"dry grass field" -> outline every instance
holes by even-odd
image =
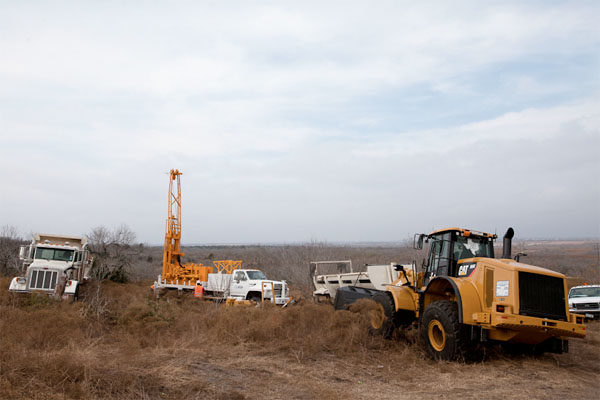
[[[55,302],[45,297],[13,294],[7,291],[9,278],[0,278],[0,398],[67,399],[115,398],[140,399],[220,399],[289,398],[294,399],[401,398],[459,398],[516,399],[559,398],[570,399],[597,398],[600,390],[600,322],[589,323],[587,339],[570,341],[570,353],[562,355],[546,354],[540,357],[506,355],[494,347],[487,349],[483,361],[472,363],[452,363],[431,361],[425,357],[416,340],[415,331],[400,332],[391,341],[368,335],[365,312],[335,311],[330,306],[313,304],[308,298],[301,270],[295,279],[297,284],[292,294],[301,299],[297,305],[284,309],[266,305],[262,307],[227,307],[170,292],[156,301],[149,291],[150,280],[122,284],[89,282],[82,291],[80,302]],[[583,279],[593,279],[598,272],[596,242],[557,244],[545,243],[525,244],[530,264],[547,257],[548,263],[538,263]],[[285,278],[285,272],[270,264],[287,257],[290,267],[303,257],[344,257],[375,263],[383,253],[388,261],[405,261],[390,249],[364,248],[329,248],[322,246],[308,255],[305,249],[288,249],[271,255],[269,248],[248,248],[247,259],[263,265],[274,278]],[[215,259],[243,257],[241,248],[229,249],[234,255],[226,258],[227,248],[198,248],[187,251],[198,261],[212,253]],[[150,253],[139,259],[150,268],[149,277],[158,272],[160,259]]]

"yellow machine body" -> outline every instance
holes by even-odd
[[[509,258],[472,257],[472,258],[449,260],[455,264],[449,268],[450,273],[443,275],[437,275],[425,265],[425,271],[407,270],[400,274],[399,278],[386,287],[386,291],[392,297],[396,315],[410,315],[415,324],[432,303],[445,300],[457,304],[459,323],[476,327],[491,340],[535,345],[552,338],[585,337],[586,329],[582,316],[569,313],[568,303],[566,300],[567,288],[565,276],[561,273],[515,261]],[[454,236],[487,238],[491,242],[495,235],[455,228],[449,228],[431,233],[428,237],[453,232]],[[545,298],[536,297],[536,291],[543,292],[552,284],[555,292],[546,292]],[[542,312],[544,307],[550,307],[552,311],[547,316]],[[435,330],[437,326],[433,323],[429,328]],[[430,247],[429,262],[433,259]]]

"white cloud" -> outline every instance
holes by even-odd
[[[584,200],[568,234],[572,236],[597,234],[598,209],[591,206],[599,189],[579,184],[599,169],[582,137],[597,145],[598,118],[598,5],[591,3],[528,4],[502,3],[485,6],[472,2],[425,4],[390,2],[215,3],[126,4],[68,2],[61,4],[0,4],[0,107],[0,179],[7,183],[0,219],[33,230],[55,230],[64,215],[70,215],[69,230],[85,230],[96,224],[128,222],[143,240],[156,242],[162,228],[165,172],[173,166],[184,170],[185,201],[198,206],[186,210],[188,220],[206,220],[210,230],[188,222],[189,236],[196,241],[302,240],[311,236],[348,240],[396,239],[399,230],[416,230],[427,224],[478,221],[478,229],[501,221],[490,216],[489,208],[511,203],[515,215],[532,221],[528,235],[546,235],[547,229],[534,227],[547,212],[572,207],[575,195]],[[469,171],[471,182],[482,182],[487,203],[472,205],[453,199],[451,209],[435,209],[439,171]],[[501,171],[505,161],[512,161],[511,174],[521,176],[509,184],[524,202],[511,202],[490,180],[506,183]],[[66,178],[82,189],[77,195],[55,182]],[[438,184],[446,197],[455,189],[449,177]],[[535,198],[542,192],[550,208],[539,207]],[[565,156],[569,135],[579,138]],[[509,151],[514,145],[521,158],[514,160]],[[544,170],[559,174],[556,182],[546,176]],[[558,160],[563,172],[553,170],[553,160]],[[466,193],[473,198],[482,193],[472,188]]]
[[[0,42],[5,57],[12,61],[1,66],[3,73],[18,79],[36,79],[104,91],[129,89],[162,95],[173,95],[232,90],[238,92],[296,91],[308,83],[313,87],[352,90],[372,90],[374,85],[404,85],[446,78],[478,68],[524,55],[563,52],[569,54],[595,43],[598,31],[594,16],[597,6],[578,7],[568,4],[546,10],[535,7],[504,5],[487,8],[441,3],[433,7],[416,7],[394,2],[378,7],[366,2],[312,5],[307,1],[304,6],[277,4],[257,6],[238,3],[235,11],[230,3],[211,8],[190,2],[186,7],[146,6],[132,5],[106,11],[97,5],[79,6],[66,13],[49,4],[35,11],[11,5],[3,14],[13,28]],[[285,58],[288,62],[274,64],[279,58]]]

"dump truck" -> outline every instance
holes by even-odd
[[[34,234],[32,241],[29,245],[21,246],[19,256],[24,274],[25,275],[13,278],[9,286],[9,291],[28,293],[34,292],[48,294],[60,298],[77,298],[80,284],[89,278],[88,274],[91,266],[91,258],[87,249],[87,238],[49,234]]]
[[[559,353],[568,352],[568,338],[583,338],[586,334],[583,315],[570,314],[567,296],[567,283],[564,275],[547,269],[519,262],[511,258],[511,246],[514,230],[510,227],[504,236],[503,253],[500,259],[494,257],[494,241],[498,235],[460,228],[447,228],[427,234],[419,234],[414,236],[414,249],[422,249],[424,242],[429,243],[429,252],[420,271],[414,262],[410,269],[398,264],[399,278],[382,290],[369,292],[361,297],[371,299],[380,305],[377,309],[380,314],[378,318],[371,318],[371,329],[389,338],[396,328],[416,326],[428,354],[434,359],[453,360],[468,356],[477,343],[499,343],[508,348],[517,348],[538,353],[547,352]],[[337,289],[336,309],[346,308],[358,298],[349,286]]]

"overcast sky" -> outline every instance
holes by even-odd
[[[600,234],[600,8],[598,1],[467,2],[335,1],[192,1],[188,2],[84,1],[1,1],[0,12],[0,225],[15,225],[24,236],[32,232],[84,234],[94,226],[128,224],[142,242],[160,244],[164,238],[169,168],[182,170],[183,244],[327,241],[395,241],[436,228],[459,226],[502,234],[509,225],[516,229],[516,238],[599,238]]]

